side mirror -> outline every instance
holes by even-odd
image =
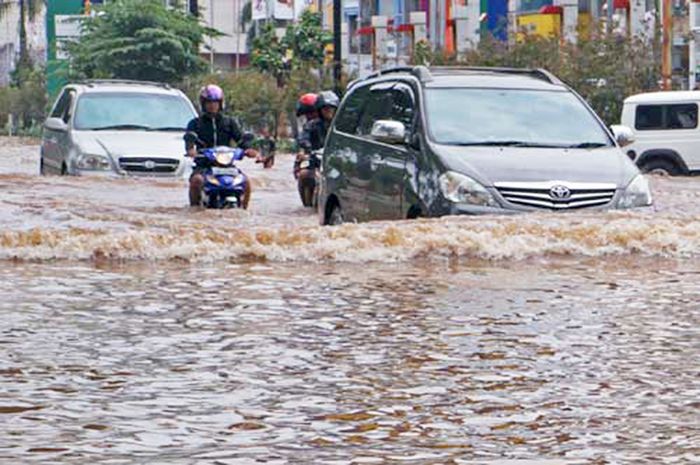
[[[406,141],[406,129],[404,124],[400,122],[391,120],[379,120],[374,123],[370,134],[371,138],[377,141],[389,144],[404,144]]]
[[[611,129],[615,138],[617,142],[620,147],[624,147],[632,144],[635,140],[634,132],[629,127],[621,125],[612,125]]]
[[[60,118],[55,117],[51,117],[46,120],[44,126],[45,128],[50,130],[62,132],[67,132],[68,128],[67,124]]]

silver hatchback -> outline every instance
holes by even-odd
[[[196,116],[196,111],[190,100],[180,91],[164,84],[135,81],[107,80],[95,80],[65,86],[55,103],[45,123],[41,147],[40,170],[42,174],[69,174],[73,175],[96,174],[175,177],[184,175],[187,167],[182,136],[189,121]]]

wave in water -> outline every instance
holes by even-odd
[[[206,226],[174,226],[164,231],[146,227],[120,231],[105,229],[35,229],[23,231],[8,231],[0,233],[0,259],[35,261],[64,260],[101,260],[132,261],[145,260],[228,261],[397,262],[420,259],[470,258],[496,260],[525,258],[551,255],[596,256],[632,254],[681,258],[700,255],[700,219],[640,216],[629,213],[608,213],[595,216],[543,215],[508,217],[454,217],[430,220],[390,223],[350,224],[338,227],[236,228],[214,229]]]

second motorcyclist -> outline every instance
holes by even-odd
[[[223,114],[225,99],[223,90],[218,85],[210,84],[201,89],[199,97],[201,109],[201,115],[189,122],[184,139],[188,157],[195,157],[198,150],[220,146],[232,146],[232,143],[245,150],[245,157],[260,159],[259,153],[250,147],[251,141],[246,138],[235,120]],[[202,190],[204,183],[204,177],[196,168],[190,177],[189,194],[190,206],[201,206],[202,198]],[[249,181],[242,200],[242,207],[247,210],[252,191]]]

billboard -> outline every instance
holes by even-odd
[[[268,8],[268,0],[252,0],[252,19],[255,20],[267,19],[269,17]]]
[[[274,18],[282,20],[293,20],[295,16],[294,5],[294,0],[271,0],[273,3],[273,14]]]

